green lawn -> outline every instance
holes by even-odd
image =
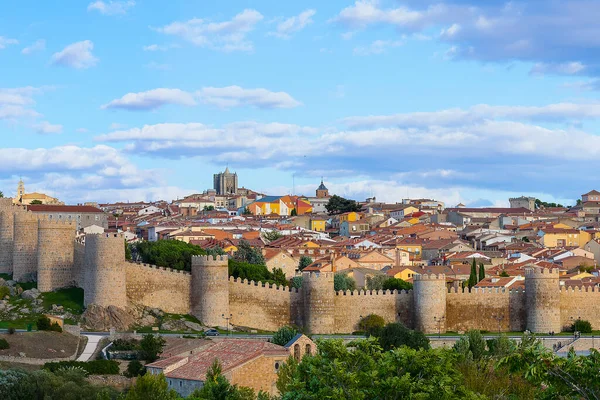
[[[51,292],[45,293],[42,295],[43,305],[44,308],[50,310],[54,304],[63,306],[64,309],[69,311],[74,314],[79,314],[83,313],[84,309],[83,303],[84,295],[83,289],[79,288],[66,288]]]
[[[0,273],[0,278],[1,278],[5,280],[12,280],[12,275],[4,273]]]

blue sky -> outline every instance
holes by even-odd
[[[21,175],[29,191],[45,191],[69,202],[173,199],[211,187],[213,174],[228,166],[238,172],[241,185],[272,194],[290,194],[294,176],[297,193],[312,194],[322,175],[332,192],[361,200],[374,194],[379,200],[398,201],[404,197],[434,197],[452,205],[462,202],[473,205],[505,205],[509,196],[525,194],[570,203],[588,190],[599,187],[593,170],[600,154],[599,117],[600,0],[503,2],[447,1],[252,1],[209,2],[174,0],[84,1],[64,0],[60,8],[50,2],[22,0],[4,2],[0,7],[0,129],[0,190],[12,196]]]

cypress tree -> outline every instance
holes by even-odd
[[[481,280],[485,279],[485,268],[483,263],[480,263],[479,268],[479,281],[483,281]]]
[[[475,258],[473,258],[472,262],[470,275],[468,281],[468,285],[469,289],[470,289],[477,284],[477,269],[476,262]]]

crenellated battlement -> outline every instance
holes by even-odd
[[[129,265],[133,265],[140,266],[146,268],[162,271],[169,273],[171,273],[183,275],[191,275],[191,273],[187,271],[158,266],[144,263],[127,261],[128,266]]]
[[[443,274],[418,274],[413,277],[413,281],[426,281],[441,280],[445,281],[446,279],[445,275]]]
[[[303,272],[302,275],[303,279],[310,280],[330,279],[334,279],[335,273],[331,272]]]
[[[401,296],[408,295],[413,296],[413,290],[393,290],[364,290],[342,291],[336,291],[336,296],[395,296],[399,295]]]
[[[229,256],[225,255],[218,255],[214,256],[210,255],[201,255],[197,256],[192,256],[192,267],[198,266],[199,267],[206,267],[217,266],[219,267],[228,266]]]
[[[525,268],[525,277],[534,279],[553,278],[557,278],[559,275],[559,269],[557,268],[549,269],[537,266],[532,265]]]
[[[245,279],[229,277],[229,282],[240,285],[257,287],[258,288],[270,290],[274,290],[282,292],[289,292],[298,293],[299,289],[291,287],[282,285],[271,284],[263,282]]]
[[[561,286],[560,291],[562,293],[568,294],[569,293],[581,292],[596,293],[600,293],[600,288],[596,288],[595,286],[568,286],[570,287]]]

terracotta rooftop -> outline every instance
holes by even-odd
[[[28,205],[27,209],[33,212],[51,212],[74,213],[104,213],[101,209],[92,206],[70,205]]]

